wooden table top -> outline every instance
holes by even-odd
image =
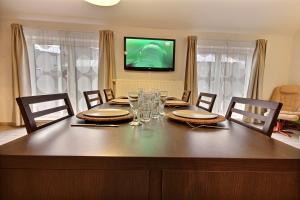
[[[232,122],[224,122],[229,128],[229,130],[219,129],[201,128],[193,129],[184,124],[171,121],[165,118],[153,119],[149,124],[136,127],[129,126],[128,123],[123,123],[118,127],[71,127],[70,124],[80,121],[76,117],[72,117],[30,134],[4,145],[0,146],[0,156],[12,155],[29,156],[73,156],[106,157],[129,157],[160,158],[219,158],[264,159],[300,159],[300,150],[292,147],[268,137],[260,133]],[[120,107],[128,109],[126,106],[113,106],[105,104],[100,107]]]

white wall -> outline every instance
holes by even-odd
[[[295,84],[300,85],[300,30],[295,36],[293,42],[293,47],[292,62],[289,79],[291,84]]]
[[[186,37],[189,35],[197,35],[199,39],[215,39],[222,40],[226,39],[231,40],[255,40],[261,38],[268,40],[268,44],[266,65],[263,89],[263,98],[268,99],[274,87],[278,85],[289,83],[289,71],[291,59],[292,43],[292,37],[272,34],[239,34],[217,33],[210,33],[191,30],[177,30],[155,29],[132,27],[126,27],[104,26],[93,25],[71,24],[57,23],[17,20],[7,19],[0,21],[1,46],[0,44],[0,94],[2,94],[2,98],[0,98],[0,122],[10,122],[12,118],[11,114],[12,110],[12,100],[13,102],[11,87],[12,89],[11,59],[10,52],[10,24],[14,22],[20,23],[25,26],[63,30],[86,31],[97,31],[103,29],[109,29],[115,32],[116,65],[117,71],[117,79],[127,79],[166,80],[183,81],[184,77],[186,52]],[[172,38],[176,39],[176,47],[175,72],[147,72],[125,71],[123,68],[123,36],[159,37],[157,38]]]
[[[268,99],[270,96],[274,88],[277,86],[289,83],[289,73],[291,64],[292,44],[293,41],[291,37],[277,36],[273,36],[271,35],[267,37],[268,41],[266,65],[264,77],[263,92],[263,98]]]

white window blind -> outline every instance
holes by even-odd
[[[98,33],[84,32],[77,32],[61,31],[26,28],[25,27],[24,32],[27,44],[29,57],[32,91],[32,95],[38,95],[60,93],[68,93],[74,110],[78,112],[87,109],[83,95],[83,91],[98,89],[98,66],[99,44]],[[32,107],[36,111],[51,107],[56,106],[57,103],[51,102],[46,105],[39,105]]]
[[[213,111],[221,114],[225,114],[231,99],[233,96],[244,97],[246,96],[251,70],[251,66],[255,43],[256,42],[230,41],[217,41],[199,40],[198,43],[197,55],[198,73],[198,88],[199,92],[208,92],[217,94],[217,97]]]

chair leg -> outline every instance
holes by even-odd
[[[278,120],[276,126],[275,126],[273,131],[286,136],[291,137],[291,133],[292,134],[294,133],[290,131],[283,130],[284,126],[284,121]]]

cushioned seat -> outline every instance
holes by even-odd
[[[299,120],[299,116],[298,115],[284,114],[280,113],[278,117],[278,119],[280,119],[290,121],[298,121]]]
[[[300,86],[298,85],[283,85],[285,86],[280,86],[275,88],[272,94],[271,99],[271,100],[283,103],[283,106],[280,113],[278,117],[279,121],[278,125],[275,131],[279,132],[288,136],[290,132],[282,130],[283,126],[282,120],[283,121],[290,121],[294,122],[299,121],[300,117]]]
[[[298,112],[285,111],[281,111],[278,117],[278,119],[280,119],[290,121],[298,121],[300,118],[300,112],[296,111]],[[266,116],[266,114],[267,116],[269,112],[266,112],[264,115]]]
[[[296,115],[300,117],[300,111],[294,111],[296,112],[288,111],[282,111],[279,113],[283,114],[292,115]]]
[[[278,119],[280,119],[290,121],[298,121],[300,118],[300,112],[293,112],[285,111],[281,111],[278,117]],[[267,116],[269,113],[269,112],[267,112],[263,114],[265,115],[263,116]]]

